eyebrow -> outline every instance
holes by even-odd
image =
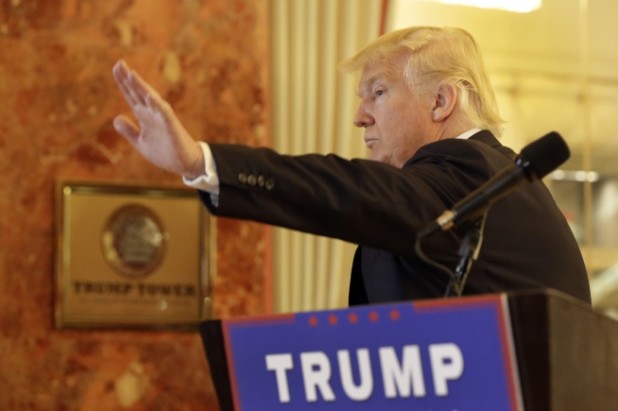
[[[385,71],[381,71],[374,74],[369,77],[369,78],[365,80],[360,82],[357,91],[357,96],[361,98],[363,90],[370,90],[374,84],[380,81],[386,80],[390,77],[388,75]]]

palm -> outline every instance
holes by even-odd
[[[124,63],[118,63],[114,68],[114,76],[119,87],[137,119],[138,125],[135,124],[125,116],[118,116],[114,122],[115,129],[128,140],[147,160],[159,167],[189,177],[199,174],[201,166],[201,152],[198,145],[184,128],[167,102],[163,100],[157,92],[145,82],[134,72],[130,71]]]

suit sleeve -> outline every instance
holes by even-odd
[[[281,155],[270,149],[212,143],[211,148],[219,176],[220,194],[218,207],[212,207],[208,193],[200,193],[203,201],[213,214],[226,217],[246,219],[329,237],[376,248],[406,257],[413,257],[414,233],[490,176],[482,156],[469,142],[460,140],[435,143],[423,149],[402,169],[370,160],[346,160],[335,155],[312,155],[293,156]]]

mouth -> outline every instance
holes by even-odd
[[[371,148],[371,147],[377,140],[376,138],[366,137],[365,136],[364,140],[366,147]]]

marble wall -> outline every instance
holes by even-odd
[[[113,62],[123,57],[161,92],[196,138],[261,145],[267,145],[268,2],[260,0],[0,0],[0,410],[218,410],[200,338],[196,333],[139,331],[57,330],[53,326],[55,237],[54,211],[54,183],[60,179],[148,184],[180,184],[177,178],[147,164],[111,127],[111,118],[127,109],[111,78]],[[215,286],[215,316],[226,317],[263,313],[267,306],[265,281],[268,229],[257,224],[218,219],[218,265]]]

